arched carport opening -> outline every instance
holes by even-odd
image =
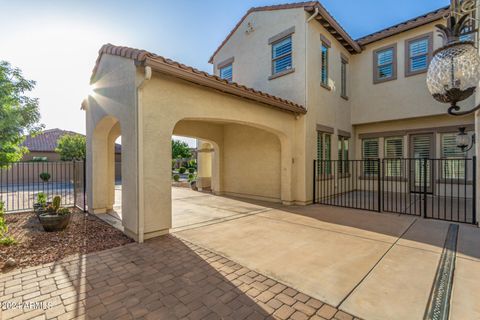
[[[121,128],[119,120],[113,116],[106,116],[97,123],[93,132],[92,147],[92,192],[90,202],[90,211],[97,214],[108,213],[120,220],[118,225],[121,225],[121,210],[122,206],[121,193],[121,182],[122,172],[121,157],[119,154],[119,148],[115,145],[121,141]]]
[[[198,191],[211,190],[214,195],[221,196],[233,197],[239,200],[250,199],[273,202],[282,202],[282,144],[279,135],[272,132],[251,124],[215,119],[190,119],[179,120],[174,127],[172,134],[178,136],[191,137],[199,140],[197,161],[198,169],[196,178]],[[174,188],[172,192],[172,227],[176,229],[224,218],[238,214],[235,208],[222,208],[222,201],[214,196],[201,194],[191,190],[178,190]]]

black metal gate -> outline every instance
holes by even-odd
[[[388,212],[418,216],[426,218],[473,224],[477,223],[475,199],[476,191],[476,158],[466,159],[424,159],[414,158],[408,159],[396,159],[336,160],[314,161],[314,203],[358,209],[382,212]]]
[[[62,200],[62,206],[75,206],[85,211],[86,210],[85,187],[85,161],[68,161],[46,162],[28,161],[30,162],[16,162],[0,167],[0,202],[4,203],[5,212],[10,212],[31,211],[39,193],[43,193],[47,196],[48,202],[52,200],[54,196],[60,196]]]

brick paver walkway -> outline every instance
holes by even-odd
[[[169,235],[143,244],[132,244],[80,257],[73,257],[51,264],[18,270],[0,276],[0,301],[4,310],[0,313],[0,319],[202,319],[326,319],[353,320],[352,316],[262,275],[241,266],[219,255]],[[37,309],[40,305],[47,309]]]

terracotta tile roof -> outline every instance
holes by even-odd
[[[234,82],[230,82],[219,77],[169,59],[163,57],[144,50],[137,49],[106,44],[100,49],[96,64],[93,70],[92,81],[98,68],[99,63],[103,54],[115,55],[134,60],[138,65],[149,66],[155,71],[175,76],[175,77],[231,94],[266,104],[270,106],[297,114],[304,114],[307,112],[304,107],[291,101],[274,96],[239,84]]]
[[[342,34],[346,37],[345,41],[356,51],[360,52],[360,49],[353,39],[352,39],[338,23],[318,1],[310,1],[306,2],[302,2],[283,4],[250,8],[230,32],[220,45],[215,51],[209,59],[209,63],[212,63],[214,57],[228,41],[230,38],[236,31],[247,17],[253,12],[282,10],[286,9],[303,8],[307,11],[312,12],[315,10],[315,7],[319,8],[320,14],[326,15],[323,17],[331,21],[334,26],[334,29],[337,29],[336,32]]]
[[[383,39],[397,34],[403,32],[407,31],[420,26],[436,21],[442,18],[448,14],[451,6],[446,6],[414,18],[392,26],[379,31],[360,38],[356,40],[362,47],[366,45]]]
[[[58,139],[64,135],[82,135],[75,132],[54,128],[56,129],[52,129],[46,130],[33,137],[28,135],[22,145],[26,147],[32,152],[55,152],[57,145]],[[116,143],[115,150],[116,154],[121,152],[121,145]]]

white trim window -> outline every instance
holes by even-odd
[[[221,80],[222,78],[231,82],[233,79],[233,63],[229,64],[220,68],[220,72],[219,72]]]
[[[322,132],[317,130],[317,144],[318,174],[321,175],[330,175],[331,173],[331,134]]]
[[[291,35],[272,43],[272,75],[273,75],[289,70],[293,68],[292,49],[292,39]]]
[[[326,43],[322,42],[321,49],[321,83],[324,87],[329,85],[328,81],[329,73],[329,67],[328,69],[329,61],[329,47]]]
[[[379,170],[378,161],[369,161],[372,160],[379,160],[379,138],[370,138],[368,139],[362,139],[362,151],[363,167],[363,174],[365,177],[372,176],[377,176]]]
[[[404,137],[389,137],[385,139],[384,155],[385,161],[385,176],[390,177],[399,177],[403,176],[403,163],[402,159],[404,154]]]
[[[446,133],[441,135],[441,143],[442,171],[441,176],[445,179],[465,179],[465,168],[466,160],[465,162],[466,155],[461,149],[457,147],[456,140],[456,133]]]
[[[350,172],[349,167],[349,138],[347,137],[342,136],[338,136],[338,161],[339,159],[338,173],[343,174],[347,174]]]

